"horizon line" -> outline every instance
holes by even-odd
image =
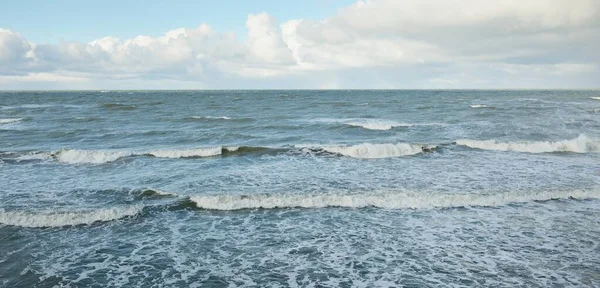
[[[291,88],[287,89],[277,88],[261,88],[241,89],[243,88],[229,89],[206,88],[202,89],[17,89],[0,89],[0,93],[3,92],[104,92],[116,92],[149,91],[596,91],[600,90],[600,87],[596,88],[388,88],[351,88],[323,89],[315,88],[311,89],[307,88]]]

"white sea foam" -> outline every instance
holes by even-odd
[[[596,100],[600,100],[600,97],[590,97],[590,99]]]
[[[48,211],[38,212],[16,211],[7,211],[0,209],[0,223],[6,225],[25,227],[57,227],[78,225],[85,224],[91,224],[100,221],[109,221],[118,219],[129,216],[133,216],[141,212],[142,206],[131,206],[129,207],[120,207],[83,211]]]
[[[49,153],[37,152],[33,152],[31,153],[30,153],[18,156],[16,159],[20,161],[35,160],[48,160],[52,159],[52,157]]]
[[[14,123],[18,122],[22,120],[22,118],[7,118],[3,119],[0,119],[0,124],[7,124]]]
[[[157,150],[146,153],[155,157],[166,158],[177,158],[200,157],[206,157],[219,155],[223,152],[221,147],[214,147],[210,148],[201,148],[191,149],[169,150]]]
[[[332,153],[336,153],[355,158],[380,158],[395,157],[413,155],[423,152],[424,150],[436,148],[434,146],[430,146],[404,143],[394,144],[375,144],[366,143],[352,146],[328,146],[320,147],[324,150]]]
[[[23,160],[38,159],[46,160],[53,157],[59,162],[71,164],[100,164],[112,162],[124,157],[135,156],[151,156],[159,158],[179,158],[202,157],[208,157],[222,154],[222,147],[216,147],[195,148],[187,149],[170,149],[147,151],[149,152],[139,151],[94,150],[62,149],[53,153],[41,153],[21,156],[17,159]],[[226,147],[225,149],[229,151],[236,151],[240,147]]]
[[[395,127],[410,127],[415,124],[400,123],[392,121],[375,119],[362,119],[360,120],[346,122],[347,125],[353,126],[360,127],[371,130],[389,130]]]
[[[226,120],[230,120],[233,118],[226,116],[192,116],[189,118],[196,119],[217,119]]]
[[[421,209],[444,208],[476,206],[485,206],[489,207],[500,206],[512,203],[519,203],[573,198],[578,199],[600,199],[600,190],[575,190],[571,191],[546,191],[534,193],[520,192],[511,192],[492,194],[453,194],[405,192],[399,193],[371,193],[347,195],[317,195],[313,194],[297,195],[269,194],[243,195],[206,195],[189,197],[198,207],[203,209],[218,210],[224,210],[289,208],[297,207],[308,208],[341,207],[359,208],[364,207],[376,207],[394,209]]]
[[[394,121],[382,119],[362,118],[336,119],[324,118],[319,119],[311,120],[311,122],[332,123],[342,123],[346,125],[358,127],[371,130],[389,130],[395,127],[411,127],[417,124],[401,123]]]
[[[157,195],[168,196],[177,196],[177,194],[175,193],[165,191],[158,189],[152,189],[152,191],[154,191]]]
[[[225,147],[225,151],[226,150],[230,152],[235,152],[239,150],[240,146],[232,146],[228,147]]]
[[[578,138],[553,142],[549,141],[529,142],[499,142],[495,140],[475,140],[465,139],[457,140],[456,144],[473,148],[487,150],[510,151],[518,152],[537,153],[564,152],[586,153],[591,152],[600,152],[600,142],[593,140],[582,134]]]
[[[60,162],[71,164],[81,164],[85,163],[94,164],[99,164],[111,162],[123,157],[131,156],[133,153],[129,151],[121,151],[99,150],[88,150],[66,149],[61,149],[53,154],[56,160]]]
[[[471,108],[488,108],[489,106],[482,104],[477,104],[473,105],[470,105]]]

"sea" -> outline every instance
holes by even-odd
[[[0,287],[600,287],[600,91],[488,90],[256,90],[205,91],[0,91]]]

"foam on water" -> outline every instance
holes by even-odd
[[[20,161],[39,160],[48,160],[52,159],[52,156],[50,154],[41,152],[32,152],[16,157],[16,159]]]
[[[362,118],[331,119],[329,118],[318,118],[320,119],[310,120],[310,122],[327,123],[339,123],[355,127],[359,127],[370,130],[390,130],[396,127],[411,127],[420,124],[402,123],[398,122],[384,119]]]
[[[273,194],[239,195],[203,195],[193,196],[189,199],[194,202],[198,208],[213,210],[267,209],[282,208],[306,208],[347,207],[351,208],[374,207],[396,209],[423,209],[477,206],[495,207],[513,203],[519,203],[573,198],[578,199],[600,199],[600,190],[572,190],[567,191],[519,192],[511,192],[492,194],[452,194],[407,192],[397,193],[370,193],[346,195],[317,195],[313,194],[295,195]]]
[[[52,154],[57,161],[70,164],[81,164],[85,163],[92,164],[101,164],[111,162],[121,158],[133,155],[133,153],[129,151],[121,151],[99,150],[89,150],[67,149],[62,149]]]
[[[229,146],[227,147],[217,146],[215,147],[192,148],[186,149],[170,149],[147,151],[106,150],[91,150],[69,149],[63,149],[53,152],[6,152],[5,155],[16,155],[9,158],[20,161],[35,160],[55,160],[62,163],[73,164],[102,164],[112,162],[125,157],[142,156],[150,156],[158,158],[185,158],[208,157],[226,154],[234,154],[258,152],[271,149],[264,147],[238,146]]]
[[[600,100],[600,97],[590,97],[590,99],[596,100]]]
[[[22,118],[7,118],[3,119],[0,119],[0,124],[7,124],[14,123],[18,122],[22,120]]]
[[[472,148],[487,150],[508,151],[534,153],[568,152],[582,153],[595,152],[600,152],[600,141],[593,140],[582,134],[578,138],[553,142],[549,141],[525,142],[499,142],[495,140],[481,140],[461,139],[456,141],[456,145],[466,146]]]
[[[183,119],[194,120],[232,120],[233,118],[226,116],[189,116],[191,117],[186,117]]]
[[[207,157],[220,155],[224,152],[234,152],[241,148],[236,146],[228,147],[224,147],[218,146],[216,147],[193,148],[187,149],[173,149],[155,150],[146,152],[142,151],[122,151],[100,150],[89,150],[67,149],[62,149],[53,153],[40,153],[20,156],[19,160],[31,160],[36,159],[45,160],[53,158],[62,163],[75,164],[102,164],[112,162],[125,157],[136,156],[150,156],[160,158],[180,158]]]
[[[102,209],[83,211],[47,211],[39,212],[17,211],[6,211],[0,208],[0,223],[5,225],[36,228],[37,227],[55,227],[70,226],[86,224],[91,224],[95,222],[105,222],[139,214],[143,207],[139,206],[133,206],[129,207],[117,207]]]
[[[164,158],[178,158],[201,157],[206,157],[220,155],[222,152],[222,147],[214,147],[212,148],[198,148],[194,149],[172,150],[159,150],[148,152],[147,154],[155,157]]]
[[[217,119],[228,120],[232,119],[231,117],[223,116],[204,116],[206,117],[202,117],[200,118],[213,119]],[[193,118],[197,117],[198,116],[194,116]]]
[[[382,158],[406,156],[418,154],[431,149],[435,149],[435,146],[429,146],[417,144],[409,144],[405,143],[393,144],[378,144],[364,143],[359,145],[349,146],[328,146],[320,147],[325,151],[355,158]]]
[[[360,127],[371,130],[389,130],[395,127],[410,127],[415,125],[413,124],[400,123],[386,120],[376,119],[361,119],[354,121],[346,122],[347,125],[353,126]]]
[[[471,108],[491,108],[490,106],[483,104],[477,104],[473,105],[470,105]]]

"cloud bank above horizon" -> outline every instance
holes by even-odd
[[[588,0],[509,0],[492,2],[473,0],[440,1],[430,0],[366,0],[357,2],[322,20],[293,19],[280,22],[267,12],[248,14],[246,21],[247,35],[237,35],[233,32],[217,32],[207,23],[200,23],[197,27],[172,29],[158,37],[139,36],[126,40],[108,36],[88,42],[32,43],[23,35],[0,24],[0,89],[292,89],[346,89],[355,88],[378,89],[413,88],[421,89],[460,88],[599,88],[600,82],[600,1]]]

